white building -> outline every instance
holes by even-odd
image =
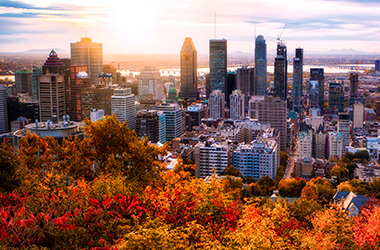
[[[134,130],[135,128],[135,121],[136,113],[135,102],[135,98],[134,94],[132,94],[131,88],[127,88],[125,89],[116,89],[114,90],[114,94],[111,98],[111,106],[112,114],[115,114],[117,118],[121,122],[126,122],[130,130]]]
[[[194,155],[196,167],[195,172],[195,176],[198,177],[205,178],[212,175],[214,170],[214,172],[219,175],[222,174],[223,170],[229,165],[230,149],[228,145],[217,144],[212,141],[208,141],[204,143],[200,142],[194,147]]]
[[[343,141],[342,134],[338,132],[330,132],[328,135],[328,158],[330,158],[334,156],[341,158],[343,153]]]
[[[363,128],[364,118],[364,106],[362,103],[358,102],[353,105],[353,129],[358,128]]]
[[[279,159],[277,159],[279,149],[275,140],[267,140],[265,141],[254,141],[250,144],[242,144],[234,150],[233,155],[233,165],[241,172],[243,176],[248,176],[252,177],[256,180],[264,176],[268,176],[273,179],[274,179],[277,172],[277,168],[279,167]]]
[[[234,90],[230,96],[230,118],[234,120],[240,120],[244,118],[244,96],[240,90]]]
[[[339,114],[339,118],[337,126],[338,128],[337,132],[341,134],[343,142],[343,153],[347,152],[346,151],[346,147],[350,146],[351,139],[350,138],[350,125],[349,114],[344,113],[340,113],[342,114]]]
[[[316,130],[322,125],[323,127],[323,123],[324,119],[323,116],[309,116],[305,118],[304,121],[306,124],[312,126],[313,129]]]
[[[224,93],[220,90],[215,90],[210,94],[208,103],[209,107],[209,118],[215,119],[224,118],[224,98],[225,100]]]
[[[311,133],[307,132],[300,132],[298,138],[298,143],[299,157],[302,158],[311,158],[312,156],[312,137]]]

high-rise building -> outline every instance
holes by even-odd
[[[350,89],[349,101],[349,105],[351,106],[355,103],[357,98],[359,97],[358,95],[358,91],[359,77],[358,73],[350,73],[349,78],[350,82],[350,86],[349,91]]]
[[[375,60],[375,71],[380,71],[380,60]]]
[[[248,104],[248,117],[255,119],[259,118],[258,117],[258,105],[259,101],[260,101],[264,100],[264,96],[252,96],[249,101]]]
[[[207,107],[204,105],[199,103],[195,103],[190,106],[187,107],[186,115],[187,113],[190,117],[189,121],[190,123],[191,124],[186,124],[186,126],[188,129],[188,131],[192,131],[192,127],[194,126],[198,126],[201,124],[201,120],[204,118],[207,118]]]
[[[326,135],[323,130],[323,126],[321,124],[317,129],[313,129],[313,150],[312,155],[314,158],[321,159],[325,159],[326,157]]]
[[[159,142],[159,126],[160,124],[159,117],[156,110],[141,110],[137,113],[136,120],[136,132],[139,137],[144,137],[146,136],[150,142],[155,143]]]
[[[82,116],[82,90],[91,86],[91,81],[87,73],[87,65],[81,66],[70,66],[70,80],[69,103],[69,108],[70,116],[71,120],[76,121],[80,121],[84,119]]]
[[[99,75],[103,70],[103,48],[102,43],[94,43],[91,38],[85,37],[78,42],[70,44],[71,50],[71,65],[75,66],[78,65],[88,65],[88,73],[91,79],[91,83],[94,84],[98,83],[98,79]]]
[[[233,155],[233,163],[234,167],[240,171],[244,177],[252,177],[257,180],[264,176],[268,176],[273,179],[274,179],[277,172],[278,164],[278,153],[279,149],[277,145],[276,141],[272,140],[261,141],[257,140],[249,144],[241,144],[234,150]]]
[[[42,68],[44,74],[39,76],[39,95],[40,103],[40,121],[46,121],[51,120],[53,116],[57,116],[58,120],[62,118],[66,113],[67,108],[65,93],[66,95],[66,88],[64,73],[65,70],[64,65],[54,50],[52,50]]]
[[[344,90],[342,86],[339,82],[330,82],[329,85],[329,107],[332,108],[336,108],[340,111],[338,112],[343,112],[344,110]]]
[[[229,71],[227,74],[227,84],[225,96],[225,101],[226,101],[228,106],[230,106],[230,103],[229,96],[233,93],[231,92],[237,89],[237,83],[236,72],[232,71]]]
[[[364,106],[362,103],[358,102],[353,105],[353,129],[358,128],[363,128],[364,118]]]
[[[32,99],[35,100],[39,100],[39,90],[38,79],[41,74],[42,76],[42,68],[34,68],[32,71],[32,77],[31,75],[32,81]]]
[[[82,103],[82,118],[85,118],[90,119],[91,117],[91,112],[94,110],[100,110],[100,109],[104,110],[105,115],[107,116],[112,115],[111,104],[111,98],[114,93],[114,89],[108,87],[104,88],[91,87],[91,88],[84,89],[81,91]]]
[[[319,82],[318,83],[318,86],[314,86],[318,88],[318,107],[322,109],[324,108],[324,69],[322,68],[311,68],[310,71],[310,82],[315,81]]]
[[[111,98],[111,104],[112,114],[115,114],[116,118],[121,122],[126,122],[130,130],[134,130],[135,128],[135,120],[136,112],[135,101],[135,97],[130,88],[126,88],[128,89],[114,89],[114,94]]]
[[[328,158],[330,158],[334,156],[336,156],[340,159],[345,152],[344,145],[344,140],[342,134],[338,132],[332,132],[328,133]]]
[[[234,90],[230,96],[230,118],[234,120],[239,120],[244,118],[245,117],[244,113],[244,96],[240,90]]]
[[[340,135],[342,138],[342,146],[343,154],[346,153],[346,149],[349,145],[350,146],[351,139],[350,138],[350,117],[348,113],[339,113],[339,117],[337,125],[338,128],[337,131]]]
[[[258,110],[257,112],[258,116],[258,121],[261,122],[270,123],[271,127],[277,129],[280,133],[280,141],[279,145],[281,150],[282,151],[286,152],[287,140],[287,108],[286,101],[282,100],[279,98],[274,98],[267,95],[264,100],[259,101],[257,106]]]
[[[295,53],[295,57],[293,61],[293,110],[299,114],[301,114],[302,108],[302,100],[303,72],[303,49],[301,48],[297,48]]]
[[[209,93],[215,90],[220,90],[224,93],[226,93],[227,77],[227,39],[211,39],[210,42],[209,63],[210,65],[210,89]]]
[[[254,68],[251,68],[244,66],[242,68],[238,68],[236,72],[236,89],[241,91],[243,95],[251,96],[256,95],[255,84]]]
[[[16,71],[15,74],[15,79],[16,93],[28,93],[31,97],[33,93],[32,88],[32,71],[29,71],[26,70],[22,71]]]
[[[180,93],[179,97],[183,99],[189,99],[194,100],[198,99],[197,78],[197,52],[191,38],[187,37],[184,42],[180,53],[181,73],[181,86]]]
[[[146,99],[149,95],[153,96],[154,99],[158,100],[162,100],[164,99],[163,88],[162,78],[161,77],[160,72],[153,67],[145,67],[138,77],[139,81],[138,91],[139,95],[139,100]]]
[[[310,132],[308,131],[302,131],[299,133],[298,140],[298,145],[299,157],[302,158],[311,158],[312,154],[312,136]]]
[[[7,99],[6,88],[4,85],[0,85],[0,133],[5,133],[9,131],[8,122],[8,118],[7,103]]]
[[[287,49],[285,44],[281,41],[277,44],[277,56],[275,57],[274,70],[274,96],[276,97],[280,97],[282,101],[283,100],[286,101],[287,99]]]
[[[209,118],[217,119],[224,118],[224,93],[220,90],[215,90],[210,94],[208,104],[209,114]]]
[[[164,103],[157,106],[157,110],[163,112],[165,116],[166,130],[166,142],[172,142],[172,140],[176,138],[181,136],[182,132],[182,111],[179,107],[178,104]]]
[[[267,91],[267,53],[266,42],[263,36],[259,35],[256,39],[255,44],[255,69],[254,67],[255,73],[254,72],[255,80],[255,95],[259,95],[263,96],[266,95]]]
[[[166,142],[166,116],[163,111],[158,111],[157,114],[159,118],[159,141],[162,145],[163,144]]]

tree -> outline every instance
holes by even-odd
[[[280,165],[286,167],[288,163],[289,157],[290,156],[286,153],[282,151],[280,151]]]
[[[242,178],[243,176],[239,170],[232,165],[231,165],[227,167],[223,170],[222,175],[226,175],[238,177]]]
[[[316,201],[318,198],[318,197],[315,192],[311,187],[305,186],[302,190],[301,194],[301,198],[303,199],[312,200]]]
[[[20,185],[20,181],[21,176],[20,175],[19,164],[15,155],[13,152],[13,149],[9,140],[5,140],[0,147],[0,191],[11,192]]]
[[[275,188],[275,184],[272,178],[271,178],[267,176],[263,176],[258,180],[257,184],[260,188],[262,192],[261,195],[266,196],[270,196]]]

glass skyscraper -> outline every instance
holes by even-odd
[[[180,98],[185,99],[190,99],[194,100],[198,99],[197,80],[197,52],[191,38],[187,37],[184,42],[181,51],[181,58],[180,56],[181,64],[181,83]]]
[[[210,72],[210,93],[215,90],[220,90],[224,93],[226,93],[227,69],[227,39],[210,39],[210,52],[209,56]]]
[[[297,48],[295,53],[295,57],[293,61],[293,110],[299,114],[301,114],[302,109],[302,105],[301,101],[302,97],[303,74],[303,49],[301,48]]]
[[[267,59],[266,42],[263,36],[259,35],[256,39],[255,44],[255,86],[256,86],[255,90],[256,90],[254,94],[257,95],[262,95],[262,96],[266,95],[267,85]]]
[[[314,81],[318,81],[318,94],[319,96],[318,101],[318,105],[321,110],[324,106],[324,69],[322,68],[311,68],[310,71],[310,82]],[[317,105],[317,103],[314,104]]]
[[[277,56],[275,57],[274,70],[274,95],[275,97],[279,97],[283,100],[287,101],[287,49],[285,44],[284,44],[280,41],[277,45]]]

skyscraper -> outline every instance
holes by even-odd
[[[144,137],[146,136],[150,142],[155,143],[159,142],[159,126],[160,120],[159,122],[159,117],[156,110],[141,110],[137,113],[136,122],[136,132],[139,137]]]
[[[172,142],[172,140],[182,135],[182,111],[177,104],[164,103],[157,106],[157,110],[162,111],[165,116],[166,132],[166,142]]]
[[[285,44],[281,41],[279,41],[277,45],[277,56],[275,57],[274,70],[274,95],[275,97],[279,97],[283,100],[287,101],[287,49]]]
[[[244,95],[251,96],[256,95],[255,84],[254,68],[251,68],[244,66],[242,68],[238,68],[236,72],[236,89],[240,90]]]
[[[103,70],[103,50],[102,43],[94,43],[91,38],[85,37],[78,42],[70,44],[71,50],[71,65],[88,65],[88,73],[91,79],[91,83],[96,84],[98,81],[99,72],[100,74]]]
[[[234,90],[230,96],[230,118],[234,120],[239,120],[244,118],[245,117],[244,113],[244,96],[240,90]]]
[[[117,119],[121,122],[126,122],[130,130],[134,130],[135,128],[135,109],[136,111],[135,104],[135,97],[130,88],[125,88],[127,89],[114,89],[114,94],[111,98],[111,103],[112,113],[115,114]]]
[[[76,121],[80,121],[84,119],[82,115],[82,90],[91,86],[90,79],[87,73],[87,65],[81,66],[70,66],[70,89],[69,94],[70,92],[69,99],[69,109],[71,120]]]
[[[7,101],[6,88],[4,85],[0,85],[0,133],[5,133],[9,131],[8,128],[8,118]]]
[[[257,95],[262,95],[262,96],[266,95],[267,85],[267,59],[266,42],[263,36],[259,35],[256,39],[255,44],[255,74],[254,72],[255,78],[255,82],[256,90],[254,94]]]
[[[317,104],[319,108],[323,109],[324,105],[324,69],[322,68],[311,68],[310,71],[310,82],[315,81],[317,81],[319,85],[314,87],[318,88],[318,103],[315,104]]]
[[[332,108],[338,108],[339,112],[343,112],[344,110],[344,91],[342,85],[338,82],[330,82],[329,85],[329,107]]]
[[[210,39],[210,52],[209,56],[210,72],[210,93],[215,90],[220,90],[224,93],[226,93],[227,71],[227,39]]]
[[[59,119],[66,115],[66,103],[65,76],[64,78],[65,68],[63,62],[59,58],[55,51],[52,50],[42,68],[44,74],[39,76],[39,86],[40,112],[40,121],[44,121],[51,120],[54,115]]]
[[[225,96],[226,94],[227,96],[228,97],[233,93],[231,92],[237,89],[236,84],[237,84],[236,80],[237,76],[235,72],[233,71],[229,71],[227,75],[227,84]],[[225,98],[226,101],[228,106],[230,106],[230,99],[228,98]]]
[[[358,73],[350,73],[349,77],[350,83],[350,89],[349,87],[350,92],[349,101],[349,105],[352,106],[355,102],[358,97],[358,89],[359,77]]]
[[[301,114],[302,105],[301,101],[302,97],[303,74],[303,49],[301,48],[297,48],[295,53],[295,57],[293,61],[293,110],[299,114]]]
[[[145,67],[138,77],[139,81],[138,86],[139,100],[146,99],[148,95],[152,95],[154,99],[158,100],[162,100],[164,99],[163,88],[162,78],[161,77],[160,72],[153,67]]]
[[[181,81],[180,98],[185,99],[190,99],[194,100],[198,99],[197,78],[197,52],[191,38],[187,37],[184,42],[180,54],[181,54],[180,58],[181,68]]]
[[[25,71],[16,71],[15,74],[15,80],[16,92],[19,93],[28,93],[31,97],[32,95],[32,71],[28,71],[24,70]]]

